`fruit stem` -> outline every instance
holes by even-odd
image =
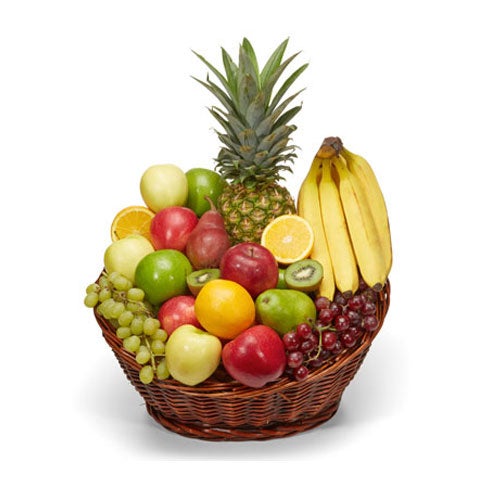
[[[316,330],[318,331],[318,345],[317,350],[315,355],[313,355],[306,360],[306,363],[308,363],[318,359],[319,355],[321,354],[322,348],[322,335],[324,331],[328,331],[337,332],[337,329],[329,324],[325,326],[316,326]]]
[[[316,155],[318,157],[324,159],[330,158],[339,155],[343,147],[343,143],[339,137],[328,137],[324,139],[322,144]]]
[[[309,363],[310,361],[318,359],[322,349],[322,330],[320,329],[318,329],[318,345],[316,354],[308,359],[307,362]]]
[[[150,353],[150,356],[151,366],[155,374],[156,368],[155,357],[151,349],[151,346],[149,340],[147,336],[144,336],[144,341]]]
[[[217,212],[217,209],[214,203],[210,197],[208,196],[204,196],[204,198],[210,205],[210,210],[214,212]]]

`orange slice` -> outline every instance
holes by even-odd
[[[144,206],[130,206],[121,210],[114,218],[111,227],[111,239],[114,241],[121,239],[131,234],[139,234],[151,241],[150,231],[150,227],[152,219],[155,215],[150,209]]]
[[[267,225],[262,234],[261,241],[261,245],[270,250],[278,262],[282,264],[290,264],[294,262],[308,257],[313,249],[314,241],[314,232],[309,222],[305,219],[295,214],[288,214],[277,217]]]

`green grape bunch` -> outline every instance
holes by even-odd
[[[116,336],[121,339],[124,349],[135,355],[135,360],[141,367],[139,374],[141,382],[149,385],[155,378],[163,380],[169,377],[165,359],[165,343],[168,336],[166,331],[162,329],[154,307],[145,300],[145,294],[143,290],[134,286],[130,280],[118,272],[113,272],[108,275],[105,271],[98,280],[87,287],[84,302],[85,306],[96,310],[98,314],[111,322],[115,329]]]

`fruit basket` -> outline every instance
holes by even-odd
[[[104,252],[104,269],[96,282],[87,286],[84,304],[92,309],[105,339],[132,385],[144,399],[149,414],[162,426],[184,436],[212,440],[261,440],[282,437],[308,430],[330,419],[339,407],[344,390],[356,374],[385,319],[390,299],[391,240],[385,200],[372,168],[362,156],[350,152],[338,137],[324,138],[299,189],[297,201],[279,181],[297,157],[289,135],[297,128],[287,122],[302,108],[288,106],[300,92],[283,99],[284,94],[306,67],[307,63],[291,73],[275,95],[273,86],[296,55],[283,60],[287,40],[280,44],[261,71],[251,44],[244,38],[237,63],[223,50],[224,74],[198,55],[223,86],[223,90],[208,77],[199,82],[218,98],[224,109],[213,106],[211,112],[225,133],[217,132],[221,143],[214,170],[206,168],[183,169],[175,164],[152,164],[141,176],[140,191],[145,205],[126,206],[112,219],[111,242]]]
[[[342,352],[330,365],[318,369],[310,374],[306,380],[298,382],[285,376],[265,387],[258,389],[250,388],[230,379],[219,370],[214,377],[195,387],[186,386],[170,379],[154,382],[150,385],[144,384],[139,379],[140,366],[136,363],[134,355],[125,350],[111,323],[95,312],[96,319],[108,344],[130,382],[144,399],[148,413],[162,426],[183,436],[214,441],[262,440],[284,437],[311,429],[329,420],[338,410],[344,391],[359,369],[383,323],[390,301],[390,285],[388,281],[383,290],[379,293],[377,307],[378,329],[366,333],[361,343],[356,349]]]

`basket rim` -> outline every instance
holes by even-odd
[[[310,372],[309,376],[303,381],[298,381],[284,375],[273,381],[259,388],[248,387],[237,381],[223,382],[211,382],[193,387],[183,385],[177,381],[169,379],[162,381],[156,381],[156,385],[163,389],[178,388],[186,388],[186,391],[189,396],[199,396],[205,393],[210,397],[217,398],[226,398],[233,395],[236,398],[250,399],[259,394],[264,395],[277,392],[281,388],[286,391],[293,387],[300,388],[304,385],[312,384],[330,373],[336,373],[341,366],[349,363],[367,349],[372,342],[372,339],[366,339],[355,351],[348,353],[343,351],[337,361],[327,366],[322,367]]]
[[[286,375],[282,375],[277,379],[259,388],[249,387],[235,380],[221,381],[210,378],[195,386],[187,386],[171,378],[163,380],[154,379],[150,385],[163,390],[171,390],[184,392],[190,397],[206,395],[213,398],[227,398],[231,396],[235,398],[250,399],[260,394],[263,395],[293,388],[300,389],[304,385],[312,384],[317,380],[325,377],[331,373],[335,373],[354,359],[360,356],[361,352],[368,350],[374,339],[378,334],[382,326],[389,307],[390,297],[390,283],[388,279],[379,294],[378,311],[378,326],[376,330],[365,333],[362,343],[354,349],[344,349],[333,362],[311,371],[306,379],[302,381],[295,380]],[[97,313],[96,308],[92,310],[107,343],[118,356],[124,358],[126,363],[135,370],[139,371],[141,367],[135,359],[135,355],[125,350],[122,341],[116,335],[112,324]]]

